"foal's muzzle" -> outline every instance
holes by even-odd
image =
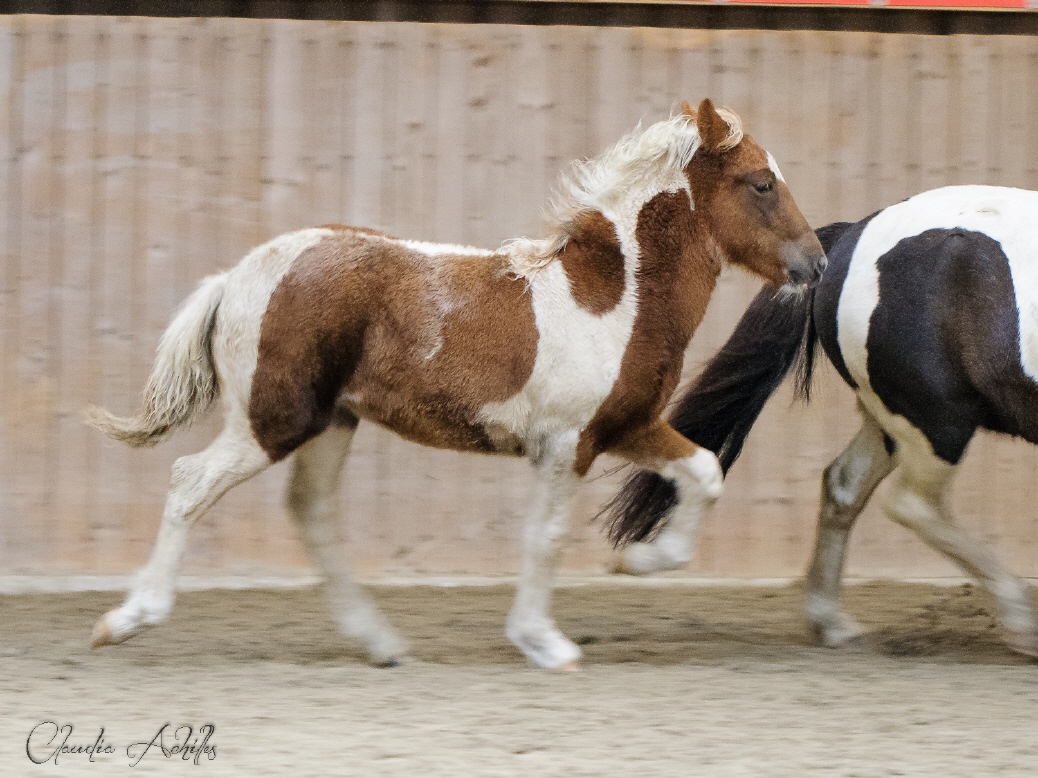
[[[817,238],[811,233],[811,240],[805,241],[789,242],[784,251],[790,285],[814,288],[821,280],[827,264],[827,259]]]

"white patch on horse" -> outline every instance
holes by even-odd
[[[657,572],[681,569],[691,561],[699,525],[705,513],[720,496],[723,490],[724,476],[716,455],[701,447],[694,455],[664,463],[657,471],[660,475],[674,482],[679,492],[679,501],[664,527],[653,540],[629,544],[624,552],[622,571],[633,575],[645,575]]]
[[[777,161],[770,152],[766,152],[769,168],[774,174],[779,181],[786,182],[779,168]]]
[[[954,186],[929,191],[883,210],[865,227],[855,249],[840,297],[837,316],[839,345],[847,368],[856,383],[874,397],[868,379],[866,346],[869,323],[879,300],[878,260],[904,238],[920,234],[928,230],[960,228],[985,234],[999,242],[1008,260],[1014,286],[1019,322],[1021,367],[1028,376],[1038,382],[1038,258],[1032,250],[1038,242],[1038,192],[990,186]]]
[[[481,411],[484,424],[500,426],[513,435],[528,439],[536,439],[554,430],[581,429],[588,423],[617,380],[623,356],[632,331],[637,307],[637,291],[633,279],[636,257],[628,254],[625,268],[626,284],[619,304],[605,315],[595,315],[582,308],[572,297],[569,281],[561,264],[553,263],[545,267],[530,280],[530,291],[538,334],[537,351],[532,374],[520,392],[505,401],[486,404]]]
[[[531,377],[521,391],[508,400],[483,406],[483,419],[486,423],[500,425],[514,434],[534,437],[548,429],[582,428],[589,422],[616,382],[637,313],[637,276],[640,252],[635,236],[638,214],[646,201],[665,191],[688,190],[687,180],[679,169],[676,175],[664,177],[654,186],[645,186],[629,191],[627,197],[601,213],[614,224],[624,256],[625,287],[619,303],[607,313],[599,315],[586,311],[573,297],[569,280],[560,263],[546,264],[529,281],[538,339],[537,353]],[[579,387],[580,397],[573,394]]]
[[[395,243],[430,257],[447,256],[477,256],[488,257],[495,256],[497,252],[489,250],[465,245],[445,244],[411,240],[395,239],[382,236],[377,236],[384,240]]]
[[[538,334],[537,352],[532,374],[520,392],[506,401],[487,404],[482,410],[483,423],[499,426],[518,436],[535,439],[551,430],[584,428],[609,393],[617,379],[637,313],[640,250],[636,235],[638,216],[645,203],[661,193],[683,191],[692,199],[685,168],[699,144],[698,131],[681,115],[628,135],[600,158],[575,165],[553,205],[560,225],[547,240],[520,239],[508,242],[502,248],[512,256],[512,266],[528,279]],[[596,210],[613,224],[624,256],[625,287],[619,303],[603,316],[585,311],[573,298],[570,282],[560,264],[552,261],[567,243],[569,222],[577,212]]]
[[[424,361],[431,361],[442,349],[444,344],[443,335],[444,322],[448,315],[459,307],[459,301],[453,296],[444,280],[445,261],[432,261],[426,268],[426,273],[422,274],[422,280],[426,285],[426,294],[434,314],[425,335],[431,342],[431,346],[419,357]],[[460,255],[444,252],[443,254],[431,253],[429,257],[472,256],[492,256],[489,252],[485,253]]]

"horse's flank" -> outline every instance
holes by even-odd
[[[469,451],[523,453],[519,442],[495,440],[480,422],[480,407],[515,395],[530,377],[537,346],[537,333],[527,283],[510,272],[503,254],[400,241],[340,227],[302,251],[271,295],[262,321],[257,360],[248,407],[254,435],[273,461],[282,458],[326,425],[339,402],[359,417],[371,419],[415,442]]]

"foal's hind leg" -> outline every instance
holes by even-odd
[[[678,502],[667,518],[667,522],[652,541],[633,543],[626,547],[614,567],[614,572],[640,575],[683,568],[692,558],[698,526],[704,514],[719,498],[723,485],[723,475],[716,456],[711,452],[694,444],[675,431],[668,424],[661,423],[634,437],[614,453],[627,457],[634,463],[673,481],[677,490]]]
[[[291,512],[307,550],[324,575],[324,587],[336,622],[345,636],[362,644],[373,663],[386,666],[398,664],[405,651],[403,642],[387,623],[360,585],[352,579],[345,565],[342,552],[343,542],[338,529],[338,489],[340,474],[356,428],[356,419],[347,419],[329,428],[300,448],[295,455],[288,502]]]
[[[247,420],[231,416],[222,432],[208,448],[199,453],[179,458],[173,465],[171,483],[157,539],[148,563],[137,574],[128,596],[122,605],[104,615],[95,625],[92,635],[92,647],[121,643],[145,628],[163,621],[171,609],[175,596],[175,580],[185,547],[189,526],[230,489],[269,466],[270,460],[251,434]]]
[[[895,476],[896,480],[886,510],[894,520],[911,529],[930,546],[948,557],[992,592],[998,603],[1001,621],[1008,634],[1008,642],[1015,651],[1038,657],[1038,635],[1034,613],[1028,600],[1027,583],[1006,570],[992,552],[969,537],[955,525],[947,505],[946,495],[955,467],[941,460],[918,445],[900,453],[901,464]]]
[[[896,460],[886,451],[882,431],[871,416],[863,412],[863,425],[848,447],[827,467],[822,477],[821,501],[814,552],[807,578],[805,608],[808,621],[817,640],[824,645],[833,647],[841,645],[858,636],[862,630],[841,608],[839,602],[847,543],[853,525],[877,486],[893,469]]]

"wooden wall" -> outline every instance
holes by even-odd
[[[507,237],[537,233],[550,185],[569,160],[601,151],[641,119],[661,119],[681,100],[708,96],[741,112],[748,129],[775,154],[811,223],[855,218],[923,189],[959,181],[1038,187],[1038,39],[1027,37],[913,36],[872,33],[761,32],[174,19],[13,16],[0,23],[0,573],[125,573],[141,563],[151,546],[173,458],[202,447],[214,426],[208,422],[155,450],[133,451],[109,445],[78,421],[79,408],[93,401],[125,413],[134,407],[168,314],[204,274],[232,264],[250,247],[283,230],[332,220],[375,226],[406,236],[492,247]],[[514,572],[530,478],[525,463],[429,451],[363,427],[348,467],[343,520],[355,565],[367,574]],[[812,408],[792,408],[785,393],[769,406],[703,535],[694,574],[759,577],[799,575],[811,546],[819,473],[857,428],[850,394],[829,369]],[[1016,571],[1038,576],[1036,452],[1026,445],[985,438],[976,441],[955,498],[964,524],[1003,549]],[[187,569],[206,574],[295,572],[306,565],[281,506],[284,465],[231,493],[197,528]],[[951,574],[953,570],[870,507],[855,538],[850,570],[857,575],[926,576]],[[689,358],[690,369],[721,343],[757,285],[733,270],[725,276]],[[586,489],[567,566],[599,571],[608,549],[591,515],[618,482],[606,463]]]

